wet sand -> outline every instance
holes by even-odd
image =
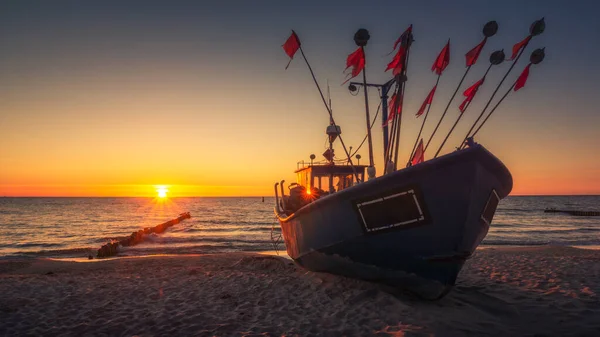
[[[504,247],[478,250],[465,266],[453,291],[440,301],[424,301],[408,293],[392,293],[377,284],[321,273],[309,272],[280,257],[247,253],[186,256],[160,256],[137,258],[121,258],[91,263],[42,259],[32,260],[0,260],[0,335],[81,336],[85,335],[130,336],[194,335],[199,336],[369,336],[600,336],[600,251],[561,247]]]

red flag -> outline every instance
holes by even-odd
[[[528,64],[525,68],[521,74],[518,78],[516,82],[514,87],[514,91],[518,91],[520,89],[525,85],[529,75],[529,71],[531,64]]]
[[[464,112],[466,109],[468,101],[469,102],[471,102],[477,92],[479,88],[484,82],[485,76],[473,85],[465,90],[462,96],[466,96],[465,100],[462,103],[459,107],[459,111]]]
[[[384,70],[387,71],[393,69],[395,70],[398,66],[402,67],[402,63],[404,56],[406,52],[406,48],[402,45],[391,62],[388,64],[386,69]]]
[[[514,60],[518,54],[520,50],[526,46],[530,40],[532,36],[530,35],[523,40],[522,41],[515,44],[512,49],[512,55],[510,59],[508,60]]]
[[[394,44],[393,50],[396,50],[397,46],[401,43],[404,37],[412,32],[412,23],[401,35],[396,41]]]
[[[424,156],[423,139],[421,139],[416,149],[412,159],[411,162],[411,166],[421,163],[424,161]]]
[[[400,116],[402,111],[402,96],[398,101],[396,106],[396,94],[394,93],[388,103],[389,109],[388,119],[383,123],[383,126],[387,125],[393,121],[396,116]]]
[[[449,39],[447,43],[440,53],[436,59],[431,69],[431,70],[436,72],[436,74],[441,75],[443,71],[447,66],[449,64],[450,54],[450,48]]]
[[[295,54],[300,47],[300,42],[296,34],[292,29],[292,33],[290,36],[282,46],[286,54],[290,57],[290,62],[289,60],[287,67],[286,65],[286,70],[289,66],[289,65]]]
[[[479,56],[488,38],[484,38],[483,41],[476,46],[468,52],[467,52],[465,56],[466,58],[466,65],[467,67],[472,65],[476,63]]]
[[[432,102],[436,89],[437,86],[434,86],[430,92],[421,106],[416,115],[418,117],[423,114],[427,105],[432,103]]]
[[[402,72],[403,68],[403,63],[399,63],[394,69],[393,71],[393,75],[396,76]]]
[[[362,47],[358,47],[356,51],[350,54],[347,58],[346,65],[347,65],[346,70],[352,66],[352,71],[349,78],[343,83],[345,83],[351,79],[355,77],[364,69],[365,65],[365,56]]]

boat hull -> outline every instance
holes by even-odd
[[[310,270],[321,271],[391,284],[404,284],[409,275],[437,281],[445,285],[453,285],[465,261],[475,250],[487,233],[499,200],[508,195],[512,188],[512,178],[507,168],[494,156],[480,145],[476,145],[360,184],[312,202],[289,216],[277,212],[288,254],[300,265]]]

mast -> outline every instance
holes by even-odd
[[[368,142],[369,160],[369,166],[367,170],[368,178],[370,179],[375,178],[376,173],[374,165],[373,147],[372,142],[370,113],[369,109],[368,94],[367,82],[366,73],[366,67],[362,70],[363,76],[363,82],[364,92],[365,106],[366,122]],[[354,36],[354,40],[355,44],[361,48],[363,56],[364,54],[364,48],[367,44],[368,40],[370,39],[370,35],[366,29],[361,28],[356,32]]]
[[[383,148],[384,154],[389,144],[388,143],[388,137],[389,135],[387,122],[388,114],[388,106],[387,102],[388,98],[387,91],[390,89],[384,85],[381,88],[381,93],[382,117],[382,121],[383,131],[382,129],[383,137]],[[384,172],[385,170],[385,165],[384,167]]]
[[[314,82],[319,92],[321,98],[326,108],[330,118],[330,124],[337,127],[337,126],[333,117],[331,109],[327,102],[319,85],[315,75],[306,57],[300,44],[299,43],[298,47],[305,62],[310,72]],[[351,155],[347,149],[341,135],[338,134],[340,142],[343,148],[349,162],[352,168],[353,173],[357,182],[361,181],[360,180],[357,172],[352,161]],[[295,34],[295,32],[292,33]]]
[[[401,67],[400,72],[396,67],[394,70],[396,85],[395,100],[393,106],[395,110],[392,125],[392,131],[390,135],[390,145],[386,152],[385,161],[386,171],[395,171],[397,168],[399,149],[399,141],[401,128],[402,110],[407,77],[407,66],[410,53],[410,48],[413,42],[412,25],[400,36],[400,48],[405,48],[405,51],[400,60],[399,64],[395,65]],[[392,162],[392,155],[394,155],[394,159]]]
[[[366,83],[366,87],[373,87],[381,89],[381,93],[380,100],[381,98],[382,117],[383,133],[384,157],[389,144],[389,131],[387,123],[388,115],[388,94],[395,82],[395,79],[392,79],[383,84]],[[359,82],[350,82],[348,89],[352,94],[358,90],[357,86],[363,87],[365,83]]]

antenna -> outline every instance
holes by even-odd
[[[369,166],[367,170],[369,179],[375,178],[376,174],[374,165],[373,148],[371,130],[370,123],[371,125],[368,96],[367,83],[366,73],[366,69],[364,66],[362,70],[363,80],[363,84],[365,105],[367,134],[368,139],[369,161]],[[354,41],[357,46],[359,46],[362,51],[362,55],[365,55],[364,47],[366,46],[370,37],[369,32],[365,29],[361,28],[355,33],[354,37]]]
[[[329,109],[332,111],[333,111],[332,108],[332,103],[331,99],[330,90],[329,80],[327,78],[327,92],[329,105]]]
[[[331,125],[336,126],[335,120],[333,118],[332,112],[326,101],[322,91],[319,85],[315,75],[305,55],[301,45],[300,44],[299,49],[304,60],[310,72],[314,82],[319,92],[321,98],[325,106],[330,117]],[[357,172],[352,162],[351,154],[347,150],[345,143],[340,135],[339,139],[343,149],[349,161],[352,168],[353,174],[358,182],[359,181],[359,177]]]

